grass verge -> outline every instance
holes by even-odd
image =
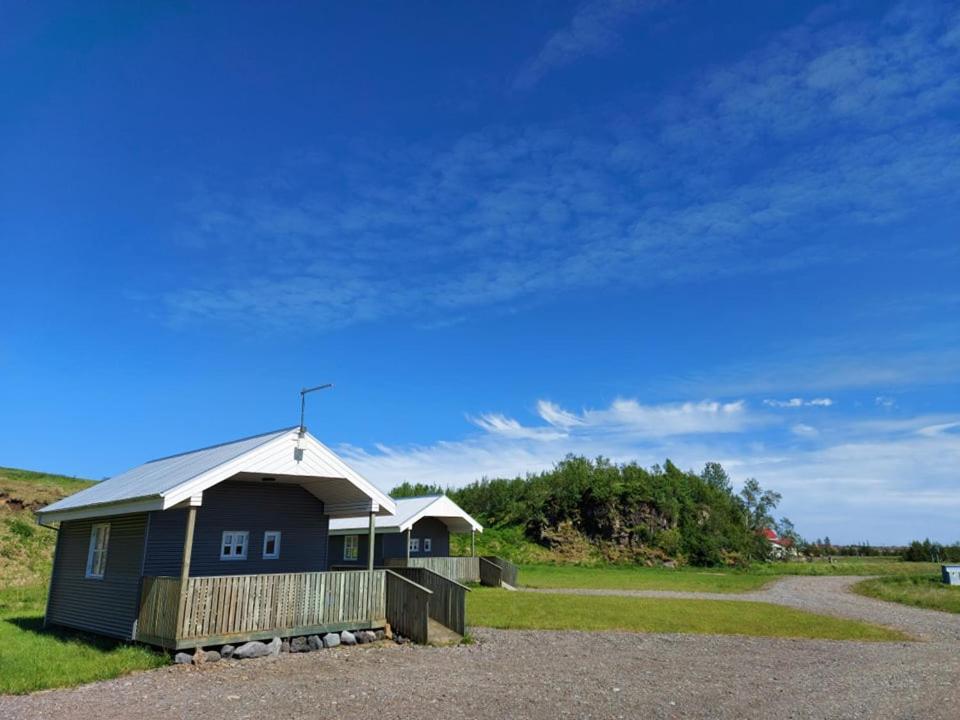
[[[48,688],[69,686],[116,677],[135,671],[153,668],[168,664],[169,660],[165,655],[140,646],[117,642],[60,629],[44,630],[43,625],[43,612],[46,594],[44,585],[3,589],[0,595],[0,694],[20,694]]]
[[[862,622],[831,617],[759,602],[589,596],[512,592],[482,587],[468,595],[468,616],[472,625],[508,629],[534,629],[719,634],[840,640],[875,641],[903,641],[911,638],[898,631]]]
[[[938,566],[930,563],[910,563],[888,558],[841,558],[832,563],[821,561],[810,563],[759,563],[746,570],[718,569],[684,567],[676,569],[639,567],[634,565],[592,565],[528,564],[521,566],[520,580],[523,585],[536,588],[569,589],[589,588],[617,590],[657,590],[687,592],[739,593],[759,590],[779,577],[790,575],[909,576],[927,575],[938,570]]]
[[[853,589],[859,594],[874,598],[924,608],[960,614],[960,587],[944,585],[939,576],[923,575],[925,576],[891,576],[866,580],[856,584]]]
[[[687,592],[710,592],[733,593],[746,592],[759,589],[772,580],[771,576],[739,572],[698,568],[682,568],[676,569],[610,565],[603,566],[547,565],[523,565],[520,571],[520,581],[524,586],[539,588],[584,588],[622,590],[663,590]]]

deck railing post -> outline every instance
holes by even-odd
[[[368,605],[371,624],[374,619],[374,594],[373,590],[374,580],[374,563],[375,541],[376,511],[372,509],[369,515],[368,557]]]

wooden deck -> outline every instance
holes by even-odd
[[[515,588],[518,584],[518,569],[516,565],[498,556],[470,557],[441,557],[393,558],[385,559],[384,565],[390,569],[403,568],[423,568],[460,583],[478,583],[489,586],[498,587],[507,586]]]
[[[171,577],[144,577],[136,635],[138,640],[172,649],[176,649],[268,638],[278,636],[286,637],[351,629],[384,627],[387,621],[387,579],[385,570],[357,571],[190,577],[182,594],[180,578]],[[410,591],[403,587],[395,593],[393,607],[395,612],[409,605],[415,614]]]

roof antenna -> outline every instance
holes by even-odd
[[[301,407],[299,431],[299,436],[303,437],[307,431],[304,423],[305,415],[305,402],[306,396],[308,393],[334,387],[332,383],[328,383],[322,385],[310,388],[304,388],[300,390],[301,400]]]

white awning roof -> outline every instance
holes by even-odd
[[[427,517],[435,518],[445,523],[451,532],[460,533],[475,531],[482,532],[483,526],[448,497],[442,495],[400,499],[395,500],[396,510],[395,515],[378,517],[376,521],[376,532],[404,532],[421,519]],[[369,518],[365,516],[358,516],[349,518],[331,519],[329,531],[331,535],[343,535],[367,532],[369,528]]]
[[[168,509],[192,498],[195,504],[204,490],[228,479],[262,482],[265,478],[271,482],[299,484],[324,502],[326,512],[334,518],[372,512],[383,514],[395,513],[395,503],[309,433],[301,437],[298,426],[150,461],[45,507],[38,512],[41,521],[48,522]]]

